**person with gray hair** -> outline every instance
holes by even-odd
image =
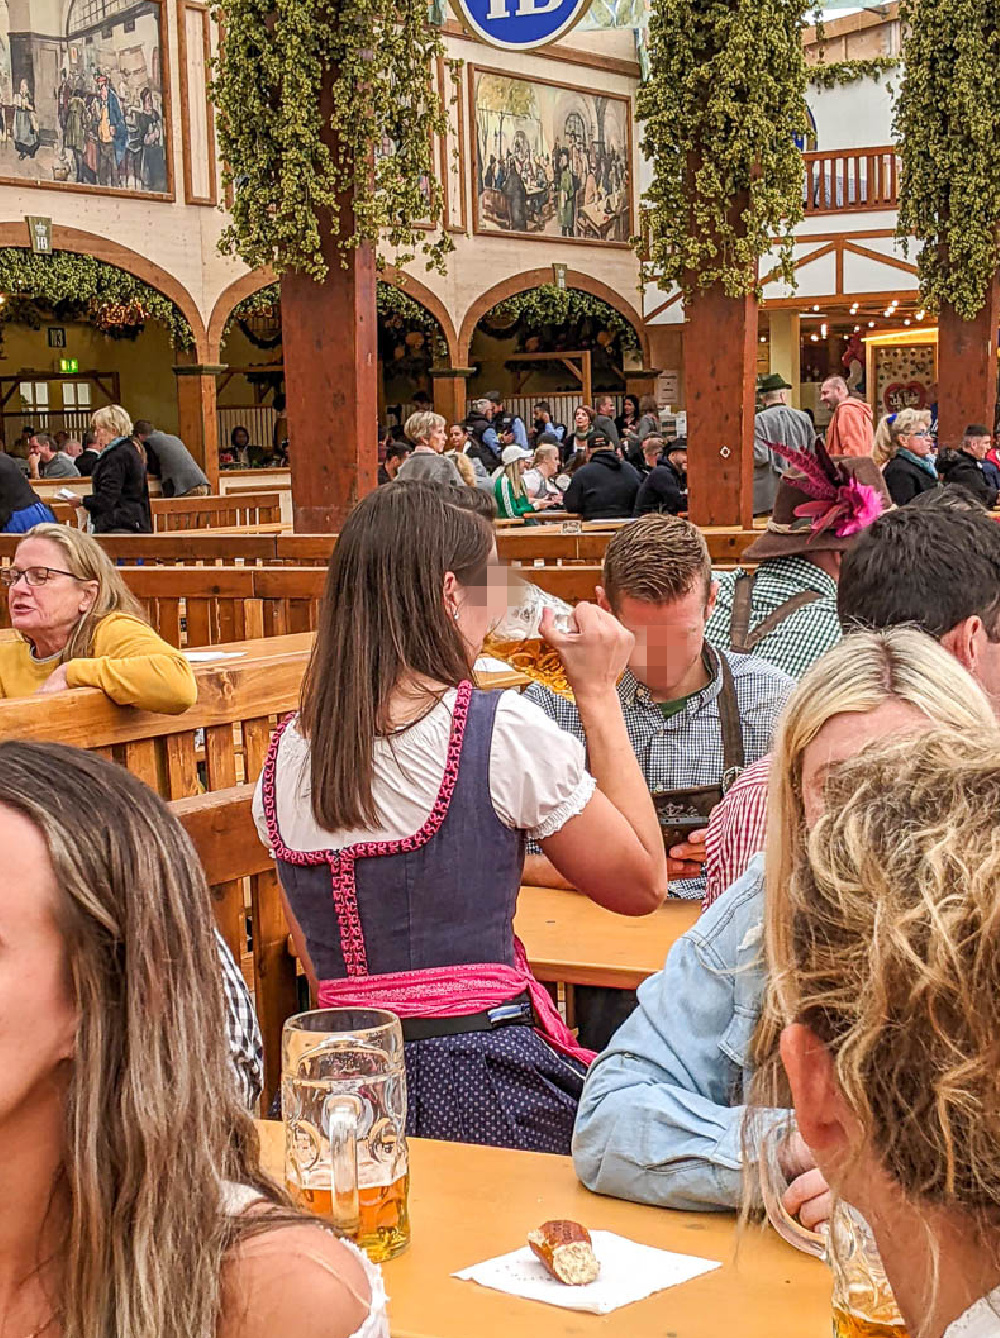
[[[408,439],[414,446],[414,451],[400,467],[396,476],[397,480],[405,482],[419,481],[463,487],[465,483],[453,460],[443,455],[446,439],[446,421],[441,415],[428,411],[421,411],[413,414],[407,419],[404,430]]]
[[[99,408],[92,416],[91,424],[94,435],[94,447],[100,454],[93,471],[91,495],[82,498],[71,496],[65,499],[83,507],[90,513],[95,533],[153,533],[146,467],[132,436],[133,426],[129,415],[119,404]]]
[[[788,397],[791,387],[780,374],[772,374],[763,380],[759,388],[762,410],[755,415],[753,508],[755,515],[765,515],[772,511],[783,469],[781,460],[771,448],[770,442],[811,453],[815,448],[815,430],[810,416],[803,411],[790,407]]]

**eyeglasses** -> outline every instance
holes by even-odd
[[[912,438],[927,438],[932,434],[926,429],[921,429],[908,434]]]
[[[23,569],[15,566],[0,569],[0,581],[6,587],[11,587],[23,578],[27,581],[28,585],[33,588],[47,583],[55,575],[65,575],[75,580],[81,579],[70,572],[45,566],[34,566]]]

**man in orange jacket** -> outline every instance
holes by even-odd
[[[871,456],[873,446],[873,414],[868,404],[851,397],[845,380],[838,375],[827,379],[822,385],[820,395],[822,402],[832,411],[832,418],[827,429],[825,443],[827,451],[831,456]]]

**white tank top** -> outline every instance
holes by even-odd
[[[349,1240],[340,1238],[340,1242],[360,1263],[369,1286],[371,1297],[368,1316],[351,1338],[390,1338],[387,1311],[387,1298],[380,1268],[374,1264]],[[225,1181],[222,1187],[224,1205],[230,1216],[239,1215],[256,1202],[264,1201],[258,1191],[251,1186]]]

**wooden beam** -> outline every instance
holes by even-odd
[[[938,367],[939,375],[939,446],[958,449],[967,425],[980,423],[992,432],[997,402],[997,368],[996,345],[998,322],[1000,318],[1000,281],[995,277],[983,308],[974,321],[963,321],[951,306],[942,303],[939,318]]]

